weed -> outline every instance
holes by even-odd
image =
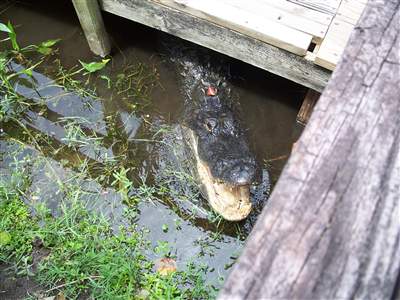
[[[116,187],[116,188],[119,192],[124,202],[129,203],[130,203],[129,191],[133,184],[132,183],[128,178],[126,173],[130,170],[123,167],[118,171],[113,172],[113,176],[115,179],[111,184],[111,185]]]
[[[32,70],[37,64],[26,69],[22,69],[17,72],[13,72],[10,66],[11,59],[5,51],[0,54],[0,79],[1,83],[0,94],[1,99],[0,108],[0,122],[7,122],[11,119],[19,116],[23,112],[31,105],[27,99],[18,93],[15,87],[15,80],[20,76],[31,76]]]
[[[57,71],[55,75],[55,81],[58,86],[68,91],[73,92],[77,94],[82,97],[98,98],[97,97],[95,88],[90,88],[88,84],[89,76],[84,84],[83,81],[82,72],[86,69],[83,67],[80,68],[76,65],[69,69],[66,69],[61,63],[60,59],[55,59],[54,63],[56,66]]]
[[[162,231],[166,233],[167,231],[168,233],[169,228],[167,224],[163,224],[162,227]]]
[[[216,290],[212,288],[204,286],[204,280],[201,273],[208,271],[206,266],[197,267],[193,263],[189,263],[187,272],[176,272],[163,276],[159,274],[146,274],[144,284],[146,293],[143,293],[151,299],[209,299],[210,296],[215,297]],[[190,282],[190,288],[186,288],[189,286]]]
[[[36,48],[37,52],[38,52],[43,55],[45,55],[45,56],[50,54],[53,52],[53,48],[52,47],[57,44],[60,40],[61,39],[55,39],[51,40],[48,40],[39,44]]]
[[[18,52],[20,51],[20,47],[17,41],[17,37],[13,26],[12,25],[10,21],[9,21],[7,25],[2,23],[0,23],[0,31],[4,32],[8,34],[8,38],[2,41],[9,40],[10,40],[12,45],[12,49],[14,52]]]
[[[170,244],[166,241],[157,241],[157,245],[154,249],[154,252],[161,257],[171,257],[171,249]]]
[[[179,271],[166,277],[152,271],[153,263],[143,254],[149,245],[142,230],[136,226],[122,227],[116,233],[111,227],[109,222],[105,218],[89,212],[81,200],[82,191],[73,186],[67,188],[59,217],[53,217],[44,206],[36,208],[37,213],[35,218],[31,218],[27,206],[21,201],[20,194],[2,181],[0,189],[0,213],[2,217],[0,224],[0,233],[1,261],[9,263],[13,262],[20,266],[26,261],[29,269],[31,261],[31,253],[34,247],[34,239],[40,239],[39,246],[49,250],[49,254],[38,264],[37,280],[44,286],[48,287],[46,294],[51,294],[58,291],[73,299],[84,294],[96,299],[122,299],[139,298],[142,291],[147,291],[151,299],[198,299],[209,298],[214,289],[204,284],[203,274],[206,270],[190,264],[187,271]],[[162,257],[170,256],[170,245],[166,242],[160,242],[154,251]]]
[[[129,105],[132,109],[136,109],[139,104],[143,110],[150,102],[150,95],[153,88],[158,82],[158,78],[159,76],[155,68],[150,68],[141,63],[134,65],[132,64],[125,67],[122,72],[116,75],[111,81],[114,82],[115,92],[117,96],[124,100],[124,99],[129,100]],[[132,104],[132,100],[136,102]]]
[[[96,132],[92,130],[87,130],[88,127],[90,127],[90,122],[85,119],[77,117],[63,117],[59,119],[59,123],[63,125],[66,132],[66,136],[60,139],[64,142],[69,146],[73,148],[78,149],[79,147],[90,146],[94,151],[99,150],[101,144],[102,138],[97,136]]]
[[[30,254],[33,248],[32,242],[38,227],[34,220],[31,219],[30,214],[26,206],[22,205],[17,192],[13,191],[3,180],[0,184],[0,210],[1,214],[0,225],[0,262],[6,262],[13,261],[17,268],[22,272],[22,267],[25,263],[29,263],[31,260]]]
[[[209,271],[207,267],[191,264],[166,276],[158,273],[149,257],[172,258],[178,254],[173,253],[174,246],[165,241],[159,241],[153,249],[146,235],[147,230],[134,224],[140,202],[174,201],[176,210],[180,202],[190,203],[192,211],[207,212],[195,201],[199,196],[199,191],[193,177],[182,169],[170,167],[165,169],[165,176],[154,184],[142,174],[138,183],[132,177],[132,170],[137,166],[129,161],[127,136],[108,132],[108,136],[95,132],[90,120],[75,116],[63,117],[57,116],[52,122],[66,133],[59,140],[28,126],[23,117],[24,112],[33,111],[44,118],[53,113],[48,109],[49,99],[40,97],[40,105],[18,93],[18,83],[22,82],[36,91],[33,71],[41,66],[43,61],[51,58],[58,40],[49,40],[39,44],[21,48],[17,41],[17,36],[11,24],[0,24],[0,29],[8,35],[6,40],[11,42],[11,49],[0,53],[0,80],[2,84],[0,92],[0,122],[12,122],[20,132],[17,138],[33,145],[38,153],[33,164],[20,160],[27,155],[14,156],[11,174],[0,181],[0,261],[13,265],[19,273],[31,275],[47,289],[43,294],[50,296],[60,292],[72,299],[89,297],[95,299],[138,299],[142,297],[153,299],[206,299],[214,296],[216,291],[213,287],[205,284],[204,274]],[[158,76],[156,69],[147,67],[141,63],[128,66],[116,75],[110,75],[109,59],[96,62],[83,62],[69,69],[64,68],[57,57],[54,61],[54,80],[44,87],[59,86],[67,92],[56,97],[63,97],[68,93],[73,93],[87,99],[98,99],[97,90],[91,83],[98,78],[105,84],[110,93],[126,102],[124,109],[135,112],[149,104],[152,88],[157,84]],[[110,185],[128,206],[124,214],[132,223],[116,228],[110,219],[88,207],[93,204]],[[52,195],[45,195],[39,200],[39,193],[33,191],[26,166],[36,169],[41,162],[46,165],[46,180],[56,190],[56,194],[62,201],[59,209],[51,212],[45,202],[51,200]],[[148,139],[131,139],[134,143],[161,144],[174,152],[176,148],[160,138],[170,129],[163,125]],[[58,159],[63,166],[73,167],[72,175],[62,177],[46,155]],[[85,191],[82,183],[90,177],[101,184],[101,192]],[[219,239],[221,235],[217,234],[199,243],[206,253],[212,254],[212,242]],[[39,58],[36,62],[28,61],[28,51],[35,51]],[[116,121],[109,117],[108,127],[118,130]],[[39,260],[35,259],[35,252],[45,250],[46,255]],[[190,192],[174,188],[181,184],[189,186]],[[118,154],[110,157],[104,149],[111,149]],[[176,230],[183,229],[178,218],[175,223]],[[165,223],[161,228],[164,233],[171,231]],[[212,221],[219,224],[220,220],[213,215]],[[88,155],[89,150],[95,152],[94,157]],[[147,119],[142,117],[146,125],[151,125]],[[16,70],[14,61],[21,63]],[[121,151],[114,151],[117,143]]]
[[[84,75],[93,73],[102,69],[103,69],[110,60],[111,59],[103,59],[102,61],[98,62],[96,62],[86,63],[79,60],[79,61],[83,68],[86,72]]]

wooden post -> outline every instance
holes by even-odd
[[[400,272],[400,75],[400,0],[368,1],[360,21],[354,29],[343,55],[315,108],[310,120],[298,142],[248,240],[242,254],[232,270],[218,299],[388,299],[393,299]]]
[[[301,107],[297,116],[297,122],[303,125],[306,125],[310,117],[314,107],[316,103],[320,96],[320,93],[312,89],[309,89],[306,94]]]
[[[72,0],[75,10],[78,16],[79,20],[84,32],[90,48],[93,53],[102,57],[107,56],[110,52],[110,43],[108,35],[105,29],[104,23],[102,18],[100,9],[97,0]]]

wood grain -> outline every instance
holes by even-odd
[[[322,42],[314,60],[315,64],[316,64],[333,71],[341,57],[352,31],[354,27],[354,25],[341,18],[342,17],[338,16],[333,19],[325,38]]]
[[[369,1],[366,10],[351,36],[342,58],[321,97],[271,196],[247,242],[243,253],[235,265],[218,299],[391,299],[399,273],[400,263],[400,59],[400,1]]]
[[[292,3],[287,1],[267,0],[245,0],[247,1],[239,0],[218,0],[218,1],[237,8],[243,11],[245,11],[257,16],[286,26],[299,31],[312,35],[314,40],[317,39],[322,39],[325,35],[332,20],[332,15],[320,12]]]
[[[111,47],[108,35],[105,29],[103,21],[99,7],[98,2],[94,0],[90,1],[84,0],[72,0],[73,4],[88,43],[91,50],[94,54],[104,57],[110,53]]]
[[[296,121],[302,125],[306,125],[308,122],[311,116],[313,110],[321,94],[311,89],[308,89],[302,104],[296,118]]]
[[[239,7],[233,5],[229,2],[210,0],[154,0],[166,6],[171,7],[217,24],[224,27],[237,31],[243,34],[260,40],[267,43],[296,54],[303,56],[305,55],[312,39],[312,35],[306,33],[292,28],[268,18],[262,14],[257,14],[241,7],[244,5],[248,7],[252,3],[244,2]]]
[[[330,25],[327,33],[316,54],[314,62],[318,65],[333,71],[342,54],[353,29],[363,11],[366,4],[365,0],[342,0],[336,15],[333,19]]]
[[[134,0],[98,0],[103,10],[129,19],[163,31],[235,58],[318,91],[321,91],[327,83],[330,77],[331,72],[299,56],[240,33],[208,21],[152,1]]]
[[[364,9],[366,4],[366,0],[342,0],[338,10],[336,16],[340,16],[345,21],[354,25],[358,22],[358,20]]]
[[[290,2],[295,3],[314,10],[326,13],[333,15],[335,14],[342,0],[287,0]]]

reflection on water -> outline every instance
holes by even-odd
[[[246,221],[238,223],[224,222],[214,215],[199,194],[191,178],[186,175],[179,147],[179,135],[173,130],[178,122],[183,103],[178,80],[173,67],[164,58],[158,47],[161,35],[155,31],[111,15],[105,15],[105,21],[115,46],[112,61],[104,73],[115,82],[124,80],[122,76],[128,65],[143,82],[144,93],[130,94],[120,89],[110,91],[105,80],[97,79],[95,87],[98,98],[83,96],[77,92],[68,91],[55,80],[57,74],[51,71],[55,64],[54,60],[46,61],[41,68],[43,72],[33,72],[33,78],[26,77],[19,81],[17,91],[35,104],[24,116],[20,124],[3,124],[8,137],[0,141],[1,160],[0,164],[2,176],[7,174],[13,166],[17,140],[28,144],[22,152],[18,152],[19,157],[30,157],[29,174],[31,184],[32,202],[46,199],[55,214],[63,195],[56,188],[56,180],[71,180],[85,191],[85,199],[90,207],[101,212],[112,219],[115,227],[131,222],[135,222],[150,229],[149,236],[155,247],[158,241],[168,241],[171,245],[179,266],[196,257],[214,269],[209,278],[224,275],[243,248],[244,240],[256,219],[258,211]],[[297,85],[236,61],[231,60],[232,84],[240,96],[238,105],[244,122],[248,128],[249,139],[259,161],[268,171],[275,183],[300,131],[296,126],[295,117],[305,90]],[[65,67],[72,67],[78,60],[89,61],[94,59],[82,34],[71,6],[68,2],[52,3],[42,1],[34,4],[30,2],[22,3],[7,9],[7,18],[22,26],[17,29],[22,44],[29,44],[53,38],[62,38],[58,56]],[[112,173],[121,166],[127,171],[127,176],[137,187],[132,197],[145,195],[149,201],[141,201],[133,208],[125,202],[112,183]],[[253,198],[259,202],[264,200],[267,187],[253,190]],[[41,150],[49,157],[47,163],[34,163]],[[20,126],[25,126],[32,136],[22,134]],[[162,186],[167,186],[171,192],[163,194]],[[85,168],[87,176],[81,177],[80,168]],[[17,71],[21,66],[14,62],[11,67]],[[39,143],[32,142],[32,137],[40,136]]]

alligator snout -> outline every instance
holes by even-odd
[[[233,164],[228,164],[226,165],[231,165],[227,168],[226,168],[224,176],[229,183],[235,186],[239,186],[248,185],[252,184],[255,178],[256,172],[256,168],[255,164],[256,163],[239,161]]]

